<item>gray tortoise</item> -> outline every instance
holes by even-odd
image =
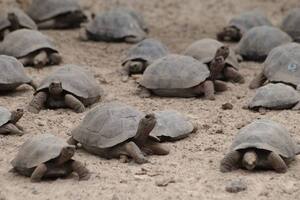
[[[23,116],[24,112],[22,109],[18,109],[14,111],[10,112],[9,110],[4,107],[0,106],[0,134],[6,135],[10,134],[23,135],[24,133],[23,128],[16,123],[20,120],[20,118]]]
[[[194,58],[200,61],[200,62],[208,64],[213,60],[217,50],[223,46],[224,46],[224,44],[216,40],[208,38],[204,38],[193,43],[184,51],[184,55],[192,56]],[[244,83],[245,81],[243,77],[238,71],[239,67],[240,67],[238,61],[237,57],[234,51],[230,48],[229,49],[229,54],[227,58],[225,60],[225,66],[221,74],[220,79],[228,81],[229,80],[235,82]]]
[[[27,140],[20,148],[18,153],[11,163],[13,167],[13,170],[17,172],[22,175],[30,177],[32,182],[38,182],[46,178],[54,178],[65,177],[75,171],[78,175],[80,180],[88,180],[90,177],[90,172],[83,164],[78,161],[72,159],[75,153],[75,146],[69,145],[62,139],[50,134],[42,134],[33,137]]]
[[[288,43],[292,41],[292,38],[286,33],[277,28],[269,26],[258,26],[260,27],[256,27],[252,28],[248,31],[246,33],[242,38],[238,44],[236,51],[238,54],[242,56],[244,60],[258,61],[260,62],[265,60],[270,51],[274,48],[283,44]]]
[[[295,88],[300,88],[300,45],[297,43],[288,43],[275,48],[270,52],[265,62],[264,61],[264,66],[262,70],[251,82],[249,86],[252,90],[261,86],[266,82],[279,82],[291,85]]]
[[[17,8],[10,8],[1,13],[0,20],[0,40],[1,40],[8,34],[13,31],[24,28],[31,29],[37,29],[37,27],[34,21],[25,13],[21,9]]]
[[[196,128],[185,116],[178,112],[174,110],[165,110],[163,111],[159,111],[154,113],[156,118],[157,118],[157,122],[154,128],[151,132],[150,135],[156,137],[157,137],[162,141],[174,141],[182,139],[188,137],[190,133],[195,132]]]
[[[223,69],[225,65],[224,57],[216,53],[216,56],[210,64],[210,71],[207,66],[199,61],[189,56],[171,54],[157,60],[147,67],[140,82],[140,89],[139,93],[140,97],[150,97],[152,93],[159,96],[172,97],[194,97],[204,95],[206,99],[212,100],[216,99],[214,95],[215,91],[224,91],[228,88],[225,83],[215,79]]]
[[[92,40],[96,41],[117,42],[122,42],[124,41],[130,43],[136,43],[142,41],[146,37],[147,27],[144,22],[143,17],[138,13],[134,11],[124,8],[116,8],[100,14],[95,16],[91,22],[86,25],[86,27],[81,30],[80,36],[81,40]]]
[[[0,45],[0,54],[12,56],[16,58],[25,66],[32,65],[30,66],[41,67],[48,65],[55,65],[60,63],[62,59],[58,52],[58,51],[53,42],[52,39],[38,31],[25,29],[20,29],[9,34],[5,37],[3,41]]]
[[[228,172],[240,168],[245,168],[249,170],[253,170],[258,168],[267,169],[272,169],[279,173],[286,173],[288,164],[294,159],[295,155],[300,154],[300,146],[296,144],[290,136],[288,130],[281,125],[275,122],[270,120],[263,119],[261,120],[257,120],[242,128],[234,140],[229,152],[221,161],[220,170],[223,172]]]
[[[33,87],[33,89],[36,89],[36,85],[34,81],[26,75],[24,68],[24,67],[21,62],[19,62],[16,58],[9,56],[4,55],[0,55],[0,92],[6,92],[11,91],[23,84],[27,84]]]
[[[286,17],[283,20],[281,25],[281,29],[287,33],[292,37],[295,42],[300,42],[300,8],[295,8],[291,10],[290,10]]]
[[[85,107],[93,104],[99,100],[102,94],[102,90],[99,86],[92,74],[85,70],[81,67],[74,65],[65,65],[56,70],[51,74],[42,80],[36,91],[34,97],[28,107],[29,112],[38,113],[43,107],[56,108],[62,108],[66,107],[71,109],[78,113],[85,111]]]
[[[122,63],[123,68],[122,69],[123,80],[126,81],[131,74],[142,74],[146,68],[148,66],[156,60],[167,55],[169,53],[167,47],[164,45],[159,41],[155,39],[149,38],[150,39],[145,39],[140,42],[132,47],[131,47],[127,53],[125,58]]]
[[[244,12],[239,15],[232,18],[229,22],[228,26],[224,27],[222,31],[220,31],[217,35],[218,40],[223,41],[233,41],[235,42],[240,40],[245,33],[249,30],[254,27],[266,25],[268,26],[272,26],[272,24],[262,11],[258,9],[255,9],[250,11]]]
[[[75,145],[79,142],[85,150],[89,152],[105,158],[119,158],[122,162],[126,162],[128,158],[132,158],[137,163],[141,164],[147,162],[147,160],[143,154],[152,155],[165,155],[169,153],[169,150],[159,142],[157,138],[148,136],[153,129],[156,123],[156,117],[152,114],[145,115],[141,112],[130,106],[119,102],[110,102],[94,108],[87,114],[80,125],[72,131],[72,136],[69,140],[69,144]]]
[[[58,29],[75,28],[80,27],[80,24],[87,21],[87,17],[83,12],[79,4],[78,0],[33,0],[26,11],[37,24],[40,29]]]
[[[248,108],[254,110],[274,109],[278,110],[281,109],[287,109],[291,108],[294,110],[299,110],[300,108],[300,96],[299,92],[295,90],[292,86],[286,84],[280,83],[272,84],[274,83],[270,83],[258,89],[248,105]]]

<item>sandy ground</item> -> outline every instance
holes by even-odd
[[[157,156],[150,157],[150,163],[142,165],[132,163],[122,164],[117,160],[106,160],[79,150],[75,157],[86,164],[93,174],[89,181],[78,182],[75,175],[67,179],[61,179],[34,184],[27,178],[9,173],[11,159],[16,155],[19,146],[27,139],[38,134],[48,132],[67,139],[71,130],[80,123],[85,114],[76,114],[69,110],[43,110],[40,114],[36,115],[26,112],[19,124],[23,126],[28,133],[22,137],[14,136],[0,136],[0,200],[34,199],[111,199],[115,200],[122,199],[236,199],[298,199],[300,195],[300,165],[299,158],[292,163],[287,173],[283,174],[277,174],[271,171],[267,172],[249,172],[241,170],[225,174],[220,173],[218,169],[220,160],[227,151],[240,125],[248,123],[257,118],[267,118],[281,123],[287,127],[295,139],[300,141],[299,125],[300,112],[286,110],[269,112],[264,115],[243,110],[242,106],[246,104],[255,92],[247,89],[250,79],[262,68],[261,64],[249,62],[242,63],[240,71],[246,77],[246,83],[242,85],[228,83],[230,90],[217,96],[216,101],[207,101],[197,98],[184,99],[155,97],[147,99],[141,99],[135,94],[136,86],[134,80],[124,84],[116,71],[120,66],[122,57],[130,45],[86,42],[80,42],[76,39],[80,30],[68,30],[64,31],[42,31],[54,38],[64,58],[64,63],[72,63],[86,66],[98,77],[103,75],[109,83],[103,84],[99,82],[106,92],[102,102],[116,99],[148,112],[165,109],[176,109],[190,117],[199,127],[198,131],[187,139],[174,143],[167,143],[171,150],[170,155],[161,157]],[[262,7],[274,24],[278,25],[287,10],[297,5],[298,0],[229,0],[225,1],[213,0],[154,0],[150,1],[134,0],[81,0],[82,4],[87,8],[95,12],[120,5],[128,6],[142,11],[150,27],[150,37],[158,38],[169,47],[172,53],[179,53],[195,40],[207,37],[215,38],[215,33],[233,16],[241,12],[257,7]],[[0,98],[0,104],[12,109],[25,107],[32,98],[33,90],[28,86],[22,86],[14,93]],[[232,194],[225,191],[225,186],[232,180],[242,179],[247,185],[247,190],[236,194]],[[26,68],[26,72],[38,82],[58,66],[41,69]],[[165,180],[174,180],[167,187],[158,187],[156,183]],[[221,105],[227,102],[234,104],[233,110],[222,110]],[[7,6],[13,0],[1,0],[0,6]]]

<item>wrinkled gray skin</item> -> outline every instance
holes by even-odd
[[[71,109],[78,113],[85,112],[85,107],[93,104],[99,100],[101,95],[102,91],[92,74],[91,74],[80,67],[75,65],[66,65],[62,67],[55,71],[43,80],[41,82],[33,98],[28,107],[28,110],[33,113],[38,113],[42,108],[46,107],[55,109],[60,108],[64,108],[66,107]]]
[[[38,31],[25,29],[20,29],[8,34],[0,45],[0,54],[12,56],[18,59],[24,66],[28,66],[28,65],[40,68],[48,65],[55,65],[60,63],[62,59],[57,50],[52,39]]]
[[[34,21],[25,13],[21,9],[17,8],[10,8],[1,12],[0,21],[0,40],[1,40],[8,34],[13,31],[24,28],[31,29],[37,29],[37,27]]]
[[[130,157],[137,163],[140,164],[148,162],[148,161],[144,155],[165,155],[169,153],[169,150],[163,145],[158,143],[160,141],[153,137],[149,137],[150,132],[152,131],[156,123],[156,117],[152,114],[145,115],[141,112],[132,107],[122,103],[116,102],[111,102],[93,108],[85,117],[80,125],[72,131],[72,136],[68,142],[74,145],[80,143],[85,150],[89,152],[108,159],[113,158],[119,158],[121,162],[127,162]]]
[[[231,41],[235,42],[239,41],[244,34],[249,30],[254,27],[266,25],[268,26],[272,26],[272,24],[262,11],[258,9],[254,9],[256,10],[253,10],[241,13],[240,15],[235,17],[230,20],[228,26],[224,27],[222,31],[217,34],[217,36],[218,40],[223,41]]]
[[[130,48],[122,64],[122,71],[123,81],[127,81],[128,77],[132,74],[142,74],[146,68],[146,67],[152,63],[156,60],[167,55],[169,52],[167,48],[159,41],[155,39],[149,38],[151,39],[146,39],[142,41]]]
[[[290,10],[286,17],[283,20],[281,25],[281,29],[287,33],[292,37],[295,42],[300,42],[300,8],[295,8],[291,10]]]
[[[236,51],[237,53],[243,57],[243,59],[248,60],[261,62],[265,60],[270,51],[276,47],[290,42],[292,41],[292,39],[289,35],[277,28],[269,26],[258,26],[260,27],[256,27],[252,28],[248,31],[246,33],[242,38],[238,44]]]
[[[262,108],[273,109],[287,109],[291,108],[294,110],[299,110],[300,108],[300,95],[298,91],[297,91],[292,87],[288,85],[280,83],[272,84],[274,83],[270,83],[262,87],[257,90],[254,96],[248,105],[249,109],[258,110]]]
[[[9,56],[4,55],[0,55],[0,72],[1,70],[0,77],[0,92],[8,92],[14,90],[18,87],[23,84],[27,84],[36,89],[37,86],[35,82],[28,77],[25,72],[24,67],[16,58]]]
[[[139,94],[141,98],[150,97],[152,93],[159,96],[170,97],[196,97],[204,94],[205,98],[211,100],[215,100],[214,91],[225,91],[227,88],[225,83],[214,79],[215,76],[216,78],[225,66],[224,58],[221,56],[217,56],[210,64],[210,69],[204,64],[189,56],[172,54],[157,60],[146,68],[140,82],[140,89]]]
[[[75,146],[69,145],[63,140],[53,135],[49,134],[42,134],[33,137],[26,141],[20,148],[18,153],[11,163],[14,171],[22,175],[30,177],[32,182],[39,182],[43,179],[48,178],[56,178],[63,177],[67,176],[73,172],[77,173],[79,177],[79,180],[88,180],[90,177],[90,173],[88,169],[81,163],[72,159],[75,153]]]
[[[29,6],[27,13],[31,16],[33,20],[35,20],[40,30],[41,29],[61,29],[76,28],[80,27],[80,24],[87,21],[87,18],[80,7],[78,0],[33,0]]]
[[[142,16],[134,11],[127,9],[120,8],[116,8],[99,14],[99,15],[94,16],[92,21],[86,25],[86,27],[82,29],[80,35],[80,39],[85,41],[88,40],[100,41],[113,42],[122,42],[135,43],[139,42],[145,38],[146,36],[147,29]]]
[[[250,89],[254,89],[261,86],[267,82],[271,82],[275,83],[279,82],[287,84],[292,86],[296,89],[299,89],[300,83],[300,45],[297,43],[287,43],[289,44],[282,45],[273,49],[269,54],[265,62],[262,70],[251,82],[249,86]]]
[[[162,141],[175,141],[188,137],[190,133],[192,133],[196,128],[185,116],[178,112],[174,110],[163,110],[165,111],[160,111],[154,113],[157,119],[157,122],[154,128],[149,135],[157,137]]]
[[[234,140],[232,145],[228,154],[222,159],[220,167],[221,172],[228,172],[240,168],[244,168],[249,170],[260,169],[270,169],[274,170],[279,173],[285,173],[288,168],[288,164],[293,160],[296,155],[300,154],[300,146],[296,144],[290,136],[288,130],[281,125],[277,123],[270,120],[257,120],[246,126],[242,128]]]
[[[22,118],[22,117],[24,113],[23,109],[18,109],[14,111],[11,112],[5,108],[0,106],[0,134],[5,135],[15,134],[16,135],[20,135],[20,136],[24,134],[23,128],[16,123]]]

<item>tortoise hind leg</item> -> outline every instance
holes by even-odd
[[[79,180],[88,180],[90,178],[91,174],[90,172],[81,162],[72,160],[72,165],[71,163],[72,170],[78,174],[79,178]]]
[[[0,134],[5,134],[3,135],[10,134],[23,135],[24,133],[23,131],[18,128],[18,127],[11,123],[8,123],[6,124],[1,127],[0,128]]]
[[[267,160],[270,165],[276,172],[281,173],[285,173],[287,170],[287,166],[284,160],[277,154],[273,152],[271,152],[268,156]]]
[[[31,182],[40,182],[42,178],[46,173],[48,169],[49,168],[45,165],[47,164],[39,164],[41,165],[37,166],[31,175]]]
[[[220,171],[224,173],[227,172],[229,172],[240,167],[241,155],[241,153],[237,151],[233,151],[229,153],[221,160],[220,169]]]
[[[224,70],[224,75],[226,79],[231,80],[234,82],[240,83],[244,83],[245,81],[244,77],[235,69],[232,67],[226,67]]]
[[[261,73],[256,76],[251,82],[249,86],[250,89],[255,89],[262,86],[266,81],[267,79],[262,71]]]
[[[85,111],[85,107],[83,103],[78,99],[74,96],[70,94],[66,94],[65,97],[65,104],[70,108],[76,112],[79,113],[81,113]]]

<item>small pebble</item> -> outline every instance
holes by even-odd
[[[237,193],[243,191],[247,189],[247,185],[246,184],[243,180],[239,179],[238,180],[234,180],[229,182],[226,186],[226,188],[225,188],[227,192],[233,193]]]
[[[221,105],[223,106],[221,108],[224,110],[232,110],[233,109],[233,105],[230,103],[226,103]]]
[[[168,177],[170,178],[166,178],[159,180],[158,179],[155,183],[156,186],[161,187],[165,187],[170,183],[175,183],[175,179],[172,177]]]

